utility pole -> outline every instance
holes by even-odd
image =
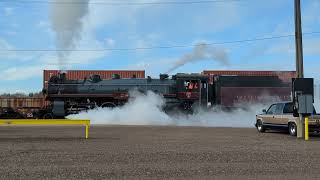
[[[300,0],[295,0],[295,6],[294,4],[295,10],[295,33],[296,51],[296,66],[297,78],[304,78],[303,63],[303,55],[302,36],[301,17],[301,7]],[[299,121],[297,125],[297,138],[303,138],[303,133],[304,135],[303,129],[304,131],[303,123],[303,119],[304,119],[302,114],[298,115],[300,116]]]
[[[302,35],[301,18],[301,11],[300,0],[295,0],[295,31],[296,49],[296,66],[297,76],[298,78],[302,78],[304,77],[303,64],[303,54],[302,39]]]

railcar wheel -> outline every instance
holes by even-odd
[[[264,128],[263,124],[261,120],[257,120],[256,127],[258,131],[258,132],[262,133],[265,132],[265,126]]]
[[[43,115],[43,119],[53,119],[53,114],[51,113],[45,113],[47,114]]]
[[[292,136],[296,136],[297,134],[297,127],[295,123],[289,123],[289,127],[288,125],[289,129],[289,134]]]

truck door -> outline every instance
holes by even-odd
[[[288,124],[289,120],[294,118],[293,115],[293,103],[286,103],[283,110],[282,121],[281,123],[284,124]]]
[[[277,125],[286,124],[283,120],[283,113],[284,103],[278,103],[276,106],[276,110],[274,115],[273,118],[273,124],[279,124]]]
[[[273,124],[274,122],[274,117],[276,112],[276,108],[277,106],[278,105],[275,104],[271,105],[263,119],[264,123],[269,124]]]

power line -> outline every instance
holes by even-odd
[[[244,1],[242,0],[207,0],[189,1],[169,1],[149,2],[127,2],[123,3],[115,2],[108,1],[110,2],[102,1],[94,1],[90,2],[80,1],[75,2],[73,1],[52,1],[54,0],[48,1],[35,0],[25,1],[17,1],[7,0],[3,0],[1,1],[5,3],[16,4],[52,4],[71,5],[92,4],[105,5],[109,5],[114,6],[114,5],[118,6],[129,5],[184,5],[201,4],[220,3],[231,2],[235,2]]]
[[[141,47],[129,48],[113,48],[93,49],[0,49],[1,52],[5,51],[12,52],[64,52],[73,51],[78,52],[91,52],[112,51],[135,51],[144,50],[165,49],[169,49],[182,48],[195,47],[201,45],[205,45],[210,46],[215,45],[234,44],[247,43],[259,41],[269,40],[287,38],[291,37],[295,37],[295,35],[293,34],[289,34],[287,35],[273,36],[267,37],[263,37],[247,39],[230,41],[216,42],[187,45],[178,45],[158,46]],[[320,34],[320,31],[316,32],[317,31],[313,32],[303,33],[303,35],[309,35]]]

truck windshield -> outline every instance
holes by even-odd
[[[275,104],[271,106],[267,112],[267,114],[275,114],[276,112],[276,106],[277,108],[276,104]]]
[[[275,115],[278,114],[282,114],[283,113],[283,109],[284,105],[283,103],[277,103],[279,104],[275,104],[271,106],[267,112],[267,114],[271,114]]]

